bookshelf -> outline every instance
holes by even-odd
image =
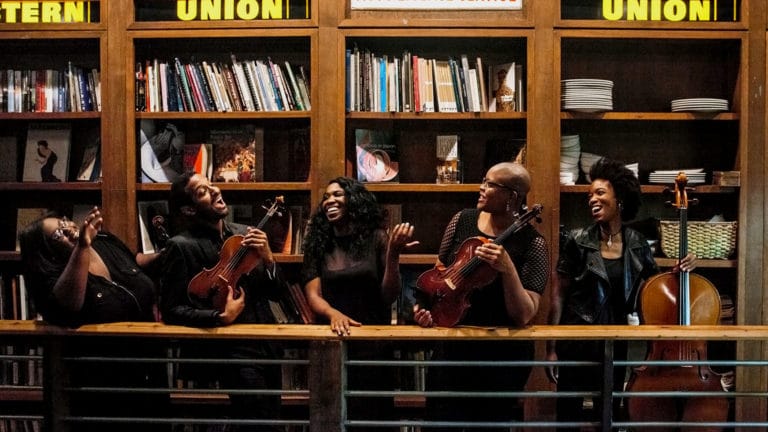
[[[583,205],[586,182],[564,187],[558,183],[560,135],[579,134],[583,139],[582,149],[639,163],[645,203],[640,217],[674,217],[673,211],[664,207],[664,186],[647,183],[647,172],[681,165],[703,167],[705,171],[739,169],[742,176],[741,187],[698,186],[695,193],[702,203],[691,212],[706,218],[716,211],[739,223],[737,252],[727,260],[701,260],[698,268],[735,299],[738,324],[765,324],[764,218],[765,98],[751,95],[754,88],[767,86],[768,5],[758,0],[740,0],[729,13],[721,12],[717,21],[605,20],[599,15],[600,1],[564,0],[525,0],[520,11],[352,11],[348,1],[301,1],[301,13],[291,9],[291,19],[178,19],[174,2],[116,0],[108,2],[91,1],[91,22],[64,24],[0,22],[0,68],[59,68],[71,61],[102,70],[102,112],[0,112],[0,135],[15,135],[19,155],[23,155],[26,129],[33,122],[67,122],[76,135],[96,134],[101,138],[104,175],[100,182],[26,183],[0,182],[0,193],[9,204],[0,209],[0,272],[5,281],[19,272],[19,256],[14,251],[16,208],[54,204],[68,214],[74,204],[93,203],[104,207],[108,228],[138,250],[140,246],[136,201],[166,199],[169,183],[140,183],[139,128],[142,121],[171,122],[185,131],[189,142],[205,140],[211,130],[224,126],[252,124],[265,129],[265,158],[271,158],[264,181],[253,183],[220,183],[229,204],[254,203],[283,193],[288,204],[302,206],[306,216],[315,208],[329,180],[340,175],[354,175],[354,130],[358,128],[390,128],[400,131],[401,182],[368,184],[382,203],[402,206],[402,220],[415,223],[421,246],[400,258],[403,265],[423,270],[433,264],[444,225],[459,208],[474,207],[489,141],[500,137],[527,141],[526,163],[534,178],[529,202],[544,204],[543,223],[538,226],[550,245],[552,265],[556,262],[559,225],[578,226],[587,221]],[[513,61],[524,64],[526,107],[522,112],[437,113],[345,111],[345,50],[354,46],[382,54],[401,55],[403,51],[434,57],[482,56],[484,65]],[[227,62],[232,52],[240,59],[272,58],[304,65],[311,81],[311,111],[237,112],[137,112],[134,103],[136,62],[174,58]],[[614,80],[614,111],[602,113],[576,113],[560,109],[560,79],[591,76]],[[464,152],[464,184],[434,184],[434,136],[459,134]],[[730,111],[708,115],[670,112],[669,101],[675,98],[703,96],[729,99]],[[305,176],[293,177],[285,146],[289,130],[301,130],[306,137],[302,149],[309,161]],[[300,268],[301,255],[278,255],[291,272]],[[739,382],[767,382],[764,377],[740,376]],[[667,268],[674,261],[659,256],[658,263]],[[542,323],[547,311],[543,305],[538,321]],[[732,2],[719,2],[724,11]]]

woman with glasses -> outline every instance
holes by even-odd
[[[521,229],[498,244],[491,242],[484,243],[472,253],[499,273],[487,286],[474,287],[468,298],[470,306],[458,325],[489,327],[517,327],[527,325],[537,313],[541,296],[548,280],[549,268],[547,247],[543,236],[531,225],[526,224]],[[481,184],[476,208],[462,210],[453,216],[444,232],[438,256],[438,266],[449,266],[456,260],[466,239],[477,237],[493,240],[515,223],[524,211],[526,197],[531,185],[530,174],[521,164],[506,162],[491,166]],[[505,368],[476,366],[455,368],[446,367],[430,369],[428,376],[432,390],[455,391],[521,391],[531,371],[528,367]],[[519,413],[513,398],[472,398],[429,398],[429,402],[435,420],[498,422],[514,420]],[[533,345],[532,341],[510,342],[468,342],[447,342],[438,347],[435,354],[442,359],[469,361],[533,360]],[[415,307],[414,318],[420,326],[429,327],[434,325],[429,303]],[[480,430],[509,430],[506,428]]]
[[[77,223],[51,214],[33,222],[23,229],[19,236],[24,277],[38,312],[50,323],[67,326],[78,326],[83,324],[122,321],[154,321],[155,294],[153,281],[137,264],[135,256],[121,240],[109,233],[102,231],[103,219],[99,208],[93,208],[84,220]]]
[[[27,225],[19,235],[21,255],[25,280],[37,310],[48,323],[72,327],[86,324],[129,321],[155,321],[155,292],[153,280],[139,267],[133,254],[125,244],[115,236],[102,230],[103,220],[101,211],[95,206],[83,221],[74,222],[51,213]],[[131,387],[135,388],[158,387],[168,383],[163,364],[137,361],[125,362],[69,362],[72,385],[87,387]],[[70,400],[71,414],[75,416],[108,416],[121,417],[140,416],[155,417],[161,414],[169,402],[168,395],[113,391],[105,392],[85,392],[74,394]],[[167,355],[162,346],[147,342],[122,338],[69,338],[64,343],[65,355],[69,357],[155,357]],[[80,431],[103,431],[104,423],[76,424],[72,429]],[[110,424],[110,430],[125,431],[135,430],[136,426],[130,423]],[[142,425],[141,430],[163,430],[162,425]]]

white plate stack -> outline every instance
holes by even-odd
[[[690,98],[686,99],[677,99],[671,101],[671,108],[672,112],[715,112],[728,111],[728,101],[724,99],[710,98]]]
[[[604,156],[596,154],[585,152],[581,152],[580,165],[581,170],[584,174],[587,181],[591,183],[591,179],[589,175],[590,170],[593,165]]]
[[[684,172],[687,178],[687,184],[701,184],[705,183],[706,174],[702,168],[697,168],[693,169],[665,170],[658,170],[654,171],[649,174],[649,183],[674,184],[679,173]]]
[[[577,181],[579,174],[579,159],[581,151],[579,135],[566,135],[561,136],[560,159],[560,184],[567,185],[573,185]]]
[[[595,79],[567,79],[561,81],[561,100],[563,110],[582,112],[600,112],[613,110],[613,100],[612,96],[613,82],[609,80]]]

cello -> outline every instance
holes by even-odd
[[[681,325],[718,325],[720,318],[720,298],[716,287],[703,276],[682,271],[659,273],[646,281],[639,293],[640,323],[656,325],[676,324]],[[725,422],[727,418],[729,402],[725,397],[666,398],[662,397],[630,397],[627,402],[629,418],[633,421],[673,422],[684,421]],[[713,392],[723,391],[719,375],[706,365],[700,363],[691,365],[657,366],[646,365],[634,368],[626,388],[631,392],[668,391],[690,391]],[[646,357],[647,361],[691,361],[699,362],[707,360],[707,341],[661,340],[650,342]],[[687,177],[681,171],[675,181],[675,206],[679,211],[679,260],[687,255],[687,209],[689,203],[686,192]],[[685,429],[701,431],[720,431],[720,427],[698,427]],[[674,428],[654,428],[654,431],[673,430]]]
[[[421,274],[416,281],[417,288],[427,296],[431,304],[430,311],[435,324],[442,327],[453,327],[461,320],[470,306],[468,298],[474,289],[484,286],[492,282],[497,275],[497,271],[473,254],[478,246],[491,241],[483,237],[478,237],[467,238],[459,247],[454,261],[449,267],[437,266]],[[522,215],[492,242],[499,245],[510,236],[524,227],[534,218],[538,220],[543,208],[542,204],[535,204],[532,208]]]
[[[233,286],[237,293],[236,285],[241,276],[250,272],[259,264],[260,260],[259,254],[252,249],[241,244],[244,236],[240,235],[233,235],[225,241],[221,249],[219,262],[209,269],[204,269],[192,278],[188,285],[188,296],[192,302],[203,307],[210,305],[215,309],[221,312],[225,308],[228,292],[228,286]],[[283,196],[277,196],[255,229],[261,229],[272,216],[276,214],[280,215],[280,208],[284,202]]]

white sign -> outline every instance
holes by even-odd
[[[523,0],[350,0],[352,10],[521,10],[522,6]]]

